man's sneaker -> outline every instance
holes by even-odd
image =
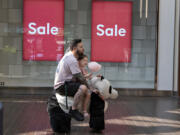
[[[72,107],[69,112],[73,118],[77,120],[78,121],[83,121],[84,119],[83,113],[82,115],[77,109],[73,110],[72,111]]]

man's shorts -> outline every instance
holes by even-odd
[[[60,87],[56,89],[56,93],[57,92],[61,95],[66,95],[65,91],[67,91],[67,96],[69,96],[74,97],[74,96],[78,90],[81,84],[79,82],[67,81],[69,82],[64,82],[66,83],[60,86]]]

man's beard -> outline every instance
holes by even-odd
[[[78,56],[78,57],[84,53],[82,52],[81,52],[78,50],[77,49],[76,53]]]

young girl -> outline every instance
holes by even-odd
[[[80,69],[82,73],[88,82],[89,78],[90,80],[92,76],[92,73],[88,73],[88,71],[84,68],[87,66],[88,62],[88,57],[87,56],[83,54],[84,55],[79,56],[78,60]],[[85,117],[89,116],[88,115],[87,110],[87,105],[90,99],[90,95],[91,91],[90,90],[86,93],[85,98],[83,105],[83,112]]]
[[[87,56],[83,54],[84,55],[80,55],[78,59],[80,69],[85,78],[86,78],[87,82],[92,78],[92,73],[87,73],[89,72],[85,69],[88,64],[88,58]],[[87,106],[90,100],[91,91],[92,92],[96,92],[94,93],[99,94],[98,90],[94,89],[90,84],[91,83],[88,83],[90,88],[89,87],[89,91],[86,93],[84,102],[83,103],[83,112],[85,117],[89,116],[88,115],[87,110]],[[100,94],[99,96],[104,100],[102,96]],[[97,77],[101,77],[101,75],[97,75]]]

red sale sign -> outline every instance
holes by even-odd
[[[131,37],[132,31],[132,2],[128,2],[112,1],[93,0],[92,5],[92,33],[91,54],[91,60],[93,61],[106,62],[130,62],[131,60],[131,41],[132,35]]]
[[[24,29],[23,38],[23,59],[26,60],[32,60],[53,61],[60,60],[62,57],[64,53],[64,4],[64,0],[24,0],[23,17],[23,25]]]

